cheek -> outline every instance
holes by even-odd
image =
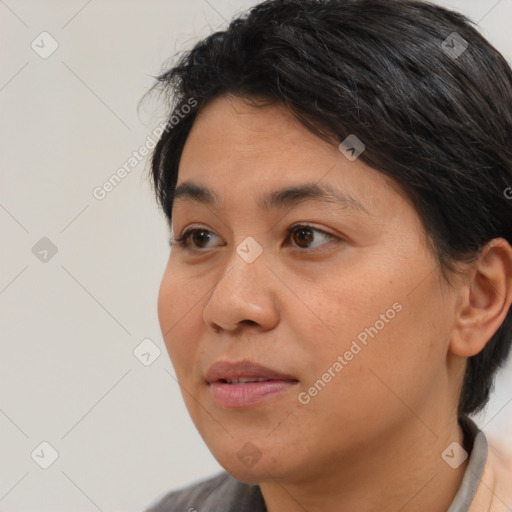
[[[331,381],[321,393],[322,398],[315,402],[320,407],[321,402],[331,411],[329,404],[347,412],[357,410],[364,415],[364,409],[378,411],[388,407],[396,413],[395,406],[402,407],[394,392],[408,403],[419,404],[443,371],[451,322],[450,312],[452,307],[449,294],[444,294],[436,279],[428,279],[414,290],[418,280],[414,265],[394,265],[366,267],[363,272],[330,272],[309,286],[297,287],[297,294],[302,300],[294,300],[288,315],[296,319],[297,339],[306,344],[302,347],[309,355],[304,386],[311,386],[325,375],[325,380]],[[342,371],[333,367],[339,356],[343,356]],[[331,378],[327,373],[330,367],[336,378]],[[424,269],[430,268],[425,261]]]
[[[356,407],[362,406],[367,411],[377,411],[391,422],[401,417],[405,418],[410,411],[420,415],[426,404],[436,396],[444,382],[443,375],[446,369],[446,360],[451,324],[451,303],[449,297],[444,298],[437,285],[426,283],[422,289],[418,289],[412,294],[406,291],[394,293],[391,298],[397,297],[401,309],[392,317],[385,314],[387,304],[383,303],[382,310],[375,313],[383,313],[389,322],[380,323],[371,317],[364,330],[366,342],[361,351],[347,367],[346,378],[343,395]]]
[[[196,349],[194,340],[199,339],[198,331],[201,327],[201,314],[203,302],[201,298],[205,291],[198,290],[195,294],[192,288],[190,292],[184,293],[184,289],[190,289],[190,284],[181,278],[169,265],[161,282],[158,298],[158,316],[163,338],[172,363],[177,373],[182,374],[181,369],[187,366]]]
[[[300,407],[296,416],[304,427],[308,427],[320,438],[340,429],[350,438],[351,450],[366,446],[368,439],[373,439],[411,419],[411,411],[421,417],[423,408],[435,388],[438,373],[442,363],[442,357],[437,347],[421,336],[414,337],[416,330],[415,314],[408,312],[404,303],[404,308],[380,330],[374,331],[370,329],[375,323],[369,322],[365,330],[359,331],[367,335],[363,344],[356,335],[339,335],[336,346],[326,347],[319,344],[311,353],[311,363],[302,389],[306,394],[301,398],[309,400],[308,404]],[[325,449],[327,454],[333,447],[332,443],[320,444],[315,449]],[[338,445],[343,446],[346,440],[340,439]]]
[[[385,330],[399,314],[393,306],[399,293],[394,292],[392,283],[383,281],[382,272],[372,275],[369,268],[364,272],[357,272],[339,266],[325,271],[312,282],[305,283],[299,279],[294,280],[294,296],[290,296],[286,304],[286,314],[297,334],[297,339],[309,344],[309,349],[314,351],[315,360],[335,357],[349,349],[352,341],[359,337],[363,342],[369,338],[368,329],[375,330],[373,326],[377,322],[378,331]],[[380,319],[380,315],[387,313],[385,325]],[[323,359],[322,364],[328,362]]]
[[[158,316],[162,334],[166,343],[174,323],[177,316],[180,302],[178,299],[179,296],[175,280],[168,266],[165,272],[161,282],[158,297]]]

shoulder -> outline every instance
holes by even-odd
[[[233,512],[267,512],[258,486],[240,482],[232,477],[226,471],[212,477],[171,492],[166,495],[159,501],[145,511],[148,512]]]
[[[512,508],[512,455],[509,448],[501,441],[487,437],[488,447],[486,464],[474,499],[469,512],[509,512]]]
[[[509,445],[500,440],[491,437],[487,439],[489,444],[488,461],[489,468],[491,471],[495,494],[494,499],[501,502],[500,506],[505,506],[504,509],[509,510],[512,508],[512,451]]]

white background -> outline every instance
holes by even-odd
[[[168,255],[166,223],[156,208],[147,180],[147,161],[141,162],[102,202],[93,197],[92,190],[103,183],[140,147],[159,120],[149,110],[137,112],[137,103],[167,58],[224,25],[233,14],[256,1],[200,0],[98,0],[86,1],[0,0],[1,45],[0,100],[2,130],[0,216],[3,241],[0,287],[2,337],[0,419],[0,510],[5,511],[140,511],[164,491],[214,473],[220,468],[203,443],[187,415],[160,333],[156,310],[157,291]],[[441,2],[469,15],[510,61],[512,49],[509,24],[512,17],[512,0]],[[512,447],[512,365],[499,378],[490,406],[477,422]],[[48,469],[41,469],[30,456],[43,440],[51,444],[60,455]],[[161,350],[161,356],[146,368],[132,352],[147,337]],[[60,44],[50,58],[42,59],[30,45],[45,30]],[[56,245],[58,253],[45,264],[35,257],[31,248],[45,235]]]

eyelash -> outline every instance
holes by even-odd
[[[175,245],[176,246],[187,250],[191,250],[204,251],[208,249],[196,248],[190,248],[190,238],[195,232],[200,231],[210,233],[212,233],[212,231],[202,228],[191,228],[183,233],[180,237],[176,238],[170,238],[169,244],[171,247]],[[331,234],[307,224],[297,224],[292,226],[287,229],[287,239],[292,235],[292,233],[301,229],[309,229],[323,234],[333,239],[339,238]],[[299,247],[295,247],[296,249],[300,249],[304,251],[309,249],[302,249]]]

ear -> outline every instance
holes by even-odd
[[[477,260],[471,264],[465,273],[465,284],[461,288],[461,293],[456,307],[454,323],[454,334],[450,342],[450,352],[461,357],[468,357],[478,354],[492,337],[503,322],[509,310],[512,300],[512,247],[504,238],[498,238],[490,241],[481,251]]]

